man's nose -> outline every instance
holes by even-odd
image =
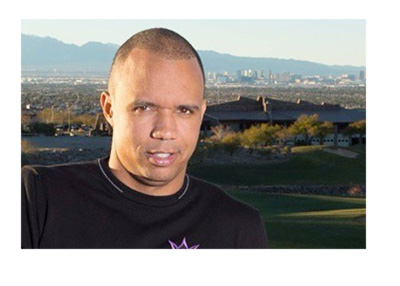
[[[154,127],[151,134],[151,137],[155,139],[164,140],[172,140],[176,139],[177,135],[177,129],[176,131],[177,125],[176,119],[174,113],[170,111],[161,111],[157,113],[154,124]]]

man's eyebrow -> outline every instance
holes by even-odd
[[[129,104],[129,107],[141,106],[158,107],[158,105],[154,103],[148,101],[142,100],[137,100],[133,101],[133,102]]]
[[[188,104],[189,105],[180,105],[179,104],[178,109],[183,108],[191,110],[196,110],[196,111],[200,110],[200,107],[196,105],[192,105]]]
[[[160,106],[152,102],[143,100],[136,100],[129,104],[130,109],[132,107],[139,106],[143,106],[156,107],[154,108],[160,107]],[[186,109],[198,111],[201,108],[197,105],[191,104],[182,104],[175,107],[178,109],[186,108]]]

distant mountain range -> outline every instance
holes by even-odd
[[[89,42],[81,46],[70,44],[66,44],[56,39],[49,37],[40,37],[32,35],[21,34],[21,56],[22,72],[33,71],[50,72],[56,70],[60,72],[108,73],[114,56],[119,46],[115,44],[105,44],[97,42]],[[208,51],[198,50],[206,72],[213,71],[220,72],[227,71],[232,74],[239,70],[249,69],[254,70],[261,70],[265,71],[269,70],[273,73],[292,72],[290,73],[305,75],[339,75],[344,73],[357,75],[360,70],[365,70],[365,67],[348,66],[326,65],[312,62],[288,59],[245,57],[234,56],[227,54],[223,54],[213,51]]]

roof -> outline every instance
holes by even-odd
[[[204,121],[250,121],[269,122],[271,116],[273,121],[294,121],[302,115],[309,115],[318,114],[320,121],[327,121],[335,123],[348,123],[366,119],[366,109],[347,109],[343,108],[338,104],[316,104],[300,100],[296,102],[290,102],[262,97],[255,99],[239,96],[237,100],[215,105],[208,106],[204,119]]]
[[[299,110],[277,111],[272,111],[272,121],[294,121],[302,115],[308,115],[318,114],[319,121],[327,121],[335,123],[346,123],[353,122],[366,119],[366,111],[358,109],[347,109],[342,108],[335,110],[323,110],[319,111],[305,110]]]
[[[265,122],[269,121],[269,116],[268,114],[263,112],[264,111],[236,111],[207,111],[205,115],[211,117],[210,120],[218,118],[218,120],[223,121],[260,121]]]
[[[269,98],[265,98],[265,100],[268,106],[268,110],[273,110],[271,111],[278,110],[332,110],[336,110],[341,108],[339,104],[328,104],[324,102],[320,104],[317,104],[298,99],[297,102],[292,102],[273,99]]]
[[[223,103],[219,104],[209,105],[207,108],[208,111],[263,111],[263,106],[261,101],[241,96],[239,96],[236,100]]]

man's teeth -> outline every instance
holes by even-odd
[[[168,153],[155,153],[153,154],[155,157],[162,158],[166,158],[170,156],[172,154]]]

